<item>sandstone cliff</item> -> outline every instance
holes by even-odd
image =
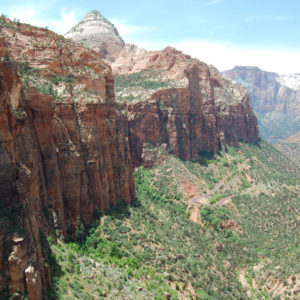
[[[254,110],[257,114],[260,128],[261,135],[269,141],[275,143],[286,138],[300,130],[299,116],[300,114],[300,101],[299,76],[297,75],[281,76],[275,73],[263,71],[256,67],[244,67],[240,66],[230,70],[222,72],[223,76],[228,79],[247,88],[249,92],[251,105]]]
[[[15,292],[27,293],[30,299],[42,299],[42,292],[50,283],[50,276],[47,264],[47,244],[43,232],[52,232],[56,229],[65,234],[74,232],[79,217],[88,224],[92,221],[95,210],[103,211],[122,200],[129,202],[136,197],[128,142],[119,132],[116,126],[117,115],[114,100],[113,77],[109,66],[103,62],[98,54],[49,31],[26,25],[16,24],[7,19],[1,18],[0,53],[1,60],[0,69],[0,195],[1,203],[0,268],[1,272],[0,283],[0,290],[8,288],[11,295]]]
[[[282,112],[289,115],[300,114],[300,90],[290,88],[286,85],[288,81],[287,76],[282,77],[275,73],[263,71],[256,67],[235,67],[234,69],[222,72],[223,76],[226,78],[244,86],[249,90],[251,104],[254,110],[262,113],[272,111]],[[294,82],[292,86],[295,87],[296,83]]]
[[[209,152],[217,151],[227,145],[238,146],[238,140],[253,142],[258,141],[258,132],[256,118],[250,106],[248,95],[244,89],[224,79],[215,68],[169,47],[161,51],[147,51],[132,45],[126,44],[118,48],[118,54],[111,59],[112,67],[115,77],[115,87],[116,99],[121,110],[127,117],[119,117],[118,126],[125,137],[128,135],[132,159],[135,167],[142,164],[148,167],[159,162],[164,158],[166,151],[170,151],[183,159],[196,159],[199,153],[203,151]],[[75,36],[65,35],[73,39],[82,41],[86,46],[96,50],[106,39],[102,33],[107,26],[100,23],[95,23],[95,29],[78,31]],[[96,43],[91,44],[88,40],[92,33]],[[74,28],[86,23],[86,18]],[[97,14],[92,12],[86,16]],[[102,16],[98,11],[97,15]],[[115,34],[111,34],[112,39]]]
[[[143,164],[149,166],[159,163],[166,149],[183,159],[196,159],[201,152],[216,152],[227,145],[238,146],[238,140],[253,142],[258,141],[258,132],[256,118],[250,106],[248,95],[245,89],[224,79],[216,69],[175,49],[168,47],[160,51],[148,52],[126,44],[119,56],[112,64],[113,72],[117,74],[115,84],[116,98],[120,103],[121,110],[127,115],[130,146],[132,158],[135,165]]]

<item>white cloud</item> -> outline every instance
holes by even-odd
[[[47,15],[47,11],[48,7],[46,6],[35,7],[27,6],[18,6],[17,8],[13,8],[6,14],[12,19],[19,19],[22,23],[26,23],[41,27],[45,27],[46,26],[50,29],[60,34],[64,34],[69,30],[77,23],[79,22],[79,17],[80,15],[78,11],[74,10],[66,12],[65,10],[62,10],[60,14],[60,18],[55,19],[44,16]]]
[[[154,27],[141,26],[129,24],[126,21],[117,19],[110,19],[110,20],[115,26],[122,37],[126,42],[129,38],[130,39],[135,35],[150,31],[156,30],[156,28]]]
[[[215,65],[220,70],[225,70],[230,69],[237,65],[252,66],[257,66],[264,70],[274,72],[281,74],[298,73],[300,72],[300,50],[282,49],[266,49],[251,47],[248,48],[229,44],[229,43],[209,41],[207,40],[194,40],[190,39],[188,40],[184,40],[178,43],[171,45],[185,53],[197,58],[206,63]]]
[[[50,22],[49,27],[49,28],[58,33],[63,34],[67,32],[68,31],[79,22],[79,15],[77,11],[71,11],[67,12],[63,11],[61,13],[61,19]]]

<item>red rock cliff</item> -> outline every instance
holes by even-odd
[[[2,60],[0,67],[0,197],[1,201],[0,262],[0,289],[9,288],[10,295],[18,290],[22,293],[27,293],[30,299],[42,299],[42,292],[50,283],[49,272],[44,263],[48,253],[43,253],[41,245],[42,233],[58,229],[64,234],[74,231],[78,216],[88,223],[92,221],[95,208],[101,211],[115,205],[122,200],[129,202],[136,197],[128,142],[119,132],[116,126],[117,115],[114,101],[113,78],[109,66],[105,64],[97,53],[66,40],[47,30],[24,25],[20,26],[6,19],[2,19],[0,46],[0,56]],[[17,73],[18,68],[21,78]]]
[[[224,79],[215,68],[169,47],[159,51],[146,51],[135,46],[123,43],[121,47],[114,47],[113,55],[109,59],[112,63],[112,68],[115,75],[115,86],[116,98],[125,116],[119,116],[118,127],[124,136],[128,136],[134,167],[142,164],[149,166],[160,162],[169,150],[184,159],[195,159],[200,151],[216,151],[223,147],[227,144],[237,146],[239,140],[254,142],[258,140],[257,120],[250,106],[248,95],[244,89]],[[72,39],[82,41],[86,46],[98,51],[101,46],[104,53],[110,53],[112,49],[104,42],[108,39],[115,40],[115,33],[107,31],[107,22],[93,22],[88,26],[89,21],[91,16],[102,16],[99,12],[92,11],[86,18],[72,29],[66,36]]]
[[[251,105],[255,111],[263,113],[275,111],[283,113],[291,116],[294,115],[299,115],[300,111],[300,89],[293,89],[287,86],[283,80],[284,76],[280,76],[276,73],[263,71],[256,67],[238,66],[231,70],[222,72],[223,76],[229,80],[231,80],[244,86],[248,89],[251,97]]]
[[[226,145],[238,146],[238,141],[256,142],[258,138],[257,119],[250,106],[248,94],[245,89],[225,80],[215,68],[169,47],[161,51],[148,52],[126,44],[119,57],[112,65],[113,71],[117,74],[116,85],[117,98],[123,111],[127,114],[130,146],[132,157],[135,165],[143,164],[149,166],[160,162],[159,156],[164,154],[164,148],[169,148],[171,152],[183,159],[195,159],[201,151],[217,151]]]

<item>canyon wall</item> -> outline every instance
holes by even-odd
[[[223,76],[229,80],[231,80],[238,84],[245,86],[249,90],[251,104],[254,110],[258,112],[264,113],[272,111],[282,112],[288,115],[300,114],[300,90],[296,88],[296,81],[290,86],[288,76],[281,76],[275,73],[263,71],[256,67],[248,67],[240,66],[234,68],[234,69],[222,72]],[[298,82],[300,81],[298,77]]]
[[[47,246],[42,250],[41,238],[39,229],[47,228],[47,223],[43,214],[44,202],[47,196],[45,177],[40,175],[43,173],[41,156],[37,146],[32,125],[23,106],[24,97],[20,81],[17,76],[15,66],[11,64],[0,64],[0,191],[1,209],[0,246],[0,291],[9,288],[10,294],[17,292],[28,293],[30,299],[42,299],[42,289],[50,285],[50,273],[47,264]]]
[[[125,46],[119,57],[112,65],[113,70],[116,75],[116,93],[121,109],[127,116],[131,155],[135,166],[142,164],[148,167],[154,164],[159,164],[167,149],[181,158],[191,160],[195,159],[203,152],[216,152],[228,145],[237,147],[239,140],[255,143],[258,139],[258,131],[256,117],[251,108],[248,95],[245,89],[224,79],[216,69],[186,55],[175,49],[168,47],[161,51],[147,52],[131,46]],[[122,82],[127,82],[127,86],[123,86]],[[165,83],[162,88],[161,83]]]
[[[120,201],[129,202],[136,198],[132,168],[142,164],[149,167],[162,161],[168,151],[183,159],[196,159],[201,152],[214,152],[224,148],[228,145],[237,146],[239,140],[255,142],[259,139],[256,118],[250,107],[248,95],[244,89],[224,79],[215,68],[169,47],[162,50],[149,52],[131,45],[122,45],[112,64],[115,80],[110,66],[103,61],[98,53],[48,30],[13,22],[2,17],[0,21],[1,93],[0,143],[1,226],[0,245],[0,266],[1,271],[0,286],[2,290],[8,289],[10,294],[17,292],[28,294],[30,299],[41,299],[43,291],[50,285],[50,273],[47,262],[48,252],[46,236],[58,232],[65,235],[74,233],[79,222],[92,223],[95,213],[115,206]]]
[[[271,143],[277,143],[300,131],[300,78],[299,74],[281,75],[271,72],[263,71],[256,67],[238,66],[231,70],[222,72],[223,76],[229,80],[231,80],[235,83],[246,87],[249,93],[251,105],[257,116],[261,135]]]
[[[28,294],[29,299],[42,299],[42,293],[50,283],[50,274],[47,262],[48,252],[48,245],[45,235],[56,230],[65,235],[74,233],[79,220],[89,224],[94,220],[95,212],[114,207],[120,201],[131,202],[135,197],[135,189],[128,141],[117,129],[117,115],[114,97],[113,77],[109,66],[103,62],[98,54],[72,42],[66,41],[52,32],[27,25],[20,25],[2,17],[0,48],[0,98],[0,198],[1,202],[0,263],[0,291],[9,290],[9,294],[17,293]]]
[[[172,48],[168,47],[160,51],[148,51],[139,48],[134,45],[124,44],[120,45],[120,38],[112,24],[108,21],[97,11],[92,11],[86,15],[84,19],[64,36],[80,42],[98,52],[100,45],[108,55],[106,59],[110,61],[115,78],[115,86],[116,100],[121,111],[124,115],[119,114],[118,127],[121,133],[129,139],[131,155],[134,166],[144,165],[148,167],[159,163],[164,157],[168,150],[183,159],[196,159],[201,152],[211,152],[223,149],[228,145],[237,146],[239,140],[254,142],[258,140],[258,130],[256,117],[252,111],[247,93],[245,89],[226,80],[221,76],[217,69]],[[110,43],[108,48],[105,42],[109,40],[118,40],[118,43]]]

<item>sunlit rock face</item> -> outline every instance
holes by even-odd
[[[254,111],[257,115],[260,129],[260,133],[262,137],[272,143],[276,144],[299,131],[300,131],[300,78],[299,74],[285,75],[279,75],[275,73],[263,71],[256,67],[248,67],[241,66],[233,68],[235,69],[222,72],[223,76],[237,84],[244,86],[248,90],[250,97],[250,102]]]
[[[57,232],[64,235],[74,233],[79,218],[87,223],[91,223],[95,217],[95,212],[116,206],[119,201],[131,202],[135,197],[135,189],[128,141],[117,129],[117,114],[114,96],[114,80],[110,67],[103,61],[98,53],[45,29],[16,23],[1,17],[0,38],[0,186],[0,246],[0,291],[8,289],[10,295],[16,293],[27,294],[30,300],[43,299],[43,291],[50,286],[50,273],[48,261],[48,245],[45,235]]]
[[[222,75],[229,80],[246,87],[250,94],[251,105],[255,111],[263,113],[273,111],[281,112],[289,115],[300,114],[300,76],[294,75],[285,75],[281,76],[275,73],[263,71],[256,67],[244,67],[240,66],[230,70],[222,72]]]
[[[164,144],[173,153],[183,159],[196,159],[201,151],[214,152],[226,147],[226,145],[237,146],[239,140],[254,142],[258,141],[258,130],[256,117],[251,108],[248,95],[245,89],[223,78],[217,69],[187,55],[173,48],[168,47],[160,51],[146,51],[131,45],[125,45],[119,56],[112,64],[113,71],[116,76],[115,84],[116,98],[120,105],[121,110],[126,114],[128,122],[129,139],[132,158],[135,165],[141,164],[148,166],[159,163],[165,155]]]
[[[226,80],[221,76],[217,69],[189,56],[171,47],[167,47],[160,51],[147,51],[134,45],[125,44],[118,48],[118,53],[110,60],[115,79],[115,93],[120,109],[126,116],[119,118],[119,129],[129,140],[131,155],[135,166],[142,164],[148,166],[159,163],[165,155],[166,151],[170,151],[184,159],[195,159],[201,151],[218,151],[228,145],[238,146],[238,140],[253,142],[258,140],[258,131],[256,118],[250,107],[248,95],[245,89]],[[104,31],[111,35],[110,39],[115,39],[115,32],[106,30],[108,25],[103,21],[93,22],[95,39],[92,45],[89,40],[89,35],[83,30],[76,30],[77,37],[72,39],[82,41],[86,46],[98,51],[98,47],[106,47],[105,42],[108,36],[102,37]],[[93,11],[81,22],[77,25],[78,27],[97,16],[102,20],[101,14]],[[109,47],[104,52],[111,52]]]
[[[99,11],[93,10],[85,16],[85,18],[78,24],[65,34],[65,37],[84,44],[86,46],[98,52],[102,57],[108,61],[113,61],[117,57],[121,50],[124,46],[124,42],[120,36],[115,26],[102,16]]]

